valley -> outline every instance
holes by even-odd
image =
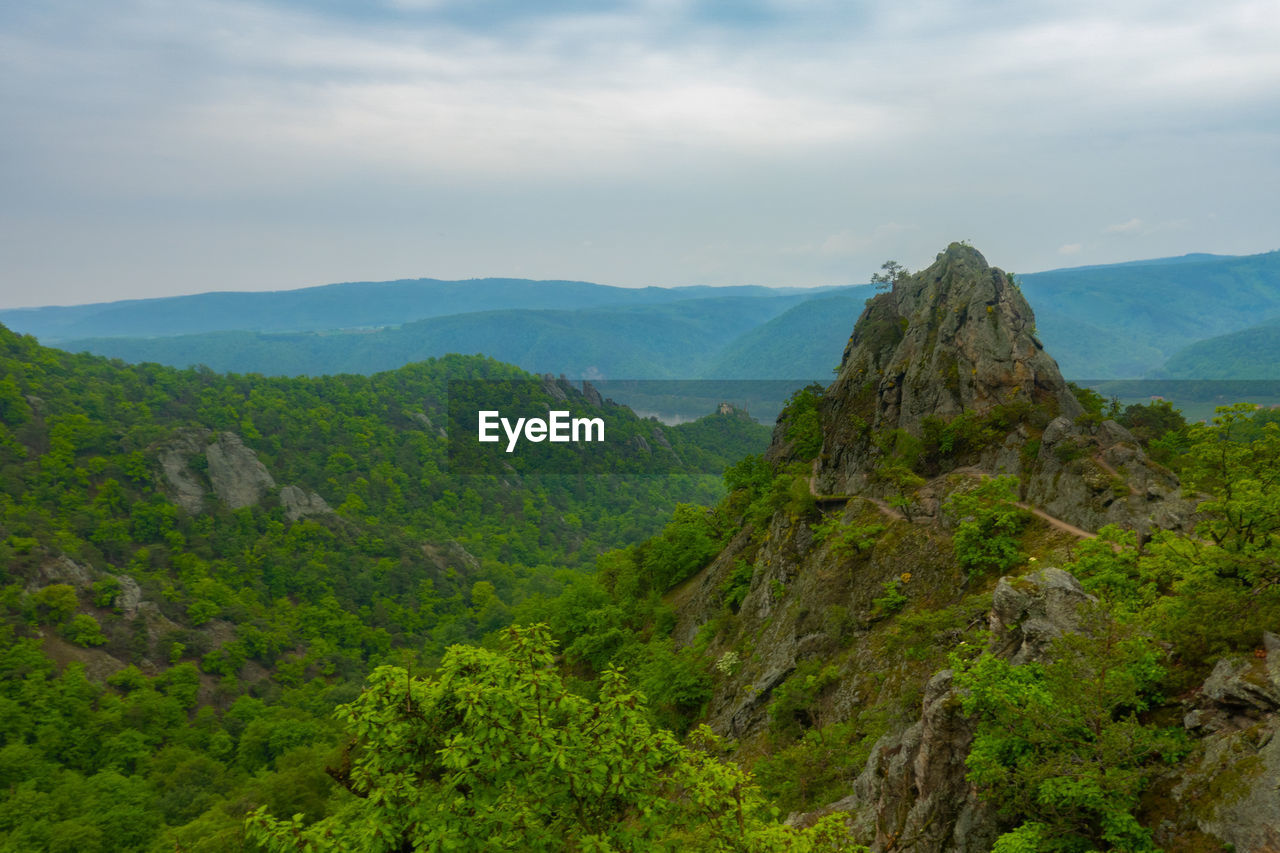
[[[1121,403],[1063,379],[1021,283],[965,244],[951,244],[930,267],[874,294],[820,294],[786,309],[712,300],[775,332],[790,312],[861,303],[832,380],[795,389],[770,428],[728,404],[678,427],[638,417],[593,387],[480,356],[440,355],[378,373],[288,377],[214,372],[69,354],[4,329],[0,409],[1,699],[5,704],[0,835],[11,849],[270,850],[362,848],[372,833],[423,850],[450,838],[477,848],[496,836],[517,849],[556,849],[601,836],[643,848],[825,850],[1002,850],[1061,838],[1065,849],[1192,849],[1206,840],[1265,851],[1275,824],[1256,796],[1280,771],[1271,733],[1280,723],[1276,583],[1275,470],[1280,461],[1280,417],[1244,404],[1191,424],[1166,402]],[[598,468],[558,469],[523,442],[499,468],[470,471],[446,433],[473,433],[486,386],[537,412],[565,411],[609,425]],[[706,300],[687,300],[695,322]]]

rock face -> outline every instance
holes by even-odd
[[[1057,637],[1080,631],[1080,617],[1082,606],[1097,602],[1094,597],[1086,593],[1074,576],[1060,569],[1049,567],[1020,578],[1003,577],[998,582],[993,598],[993,607],[990,618],[991,650],[1015,664],[1049,660],[1049,646]]]
[[[218,434],[217,440],[206,448],[209,478],[214,491],[222,502],[232,509],[256,505],[275,485],[275,481],[253,451],[245,447],[239,436],[229,431]]]
[[[766,457],[786,475],[789,501],[759,529],[743,528],[705,569],[666,596],[676,615],[673,640],[684,647],[701,642],[717,673],[706,719],[715,732],[742,740],[746,754],[767,741],[771,704],[780,685],[828,663],[839,672],[804,710],[813,726],[839,721],[863,729],[863,709],[895,705],[846,797],[823,811],[846,811],[855,839],[880,851],[986,851],[1006,828],[967,782],[965,761],[975,732],[950,673],[912,663],[926,657],[976,635],[986,616],[991,652],[1017,664],[1046,661],[1057,637],[1090,629],[1095,601],[1069,573],[1053,568],[1000,580],[989,594],[958,565],[940,508],[948,494],[969,478],[1007,474],[1018,478],[1023,498],[1056,520],[1037,535],[1064,554],[1082,533],[1112,523],[1140,530],[1189,528],[1193,510],[1174,475],[1147,459],[1136,440],[1120,424],[1087,415],[1035,335],[1033,313],[1011,278],[966,245],[952,244],[933,265],[869,300],[851,337],[836,379],[816,403],[821,445],[816,460],[800,454],[785,412]],[[913,601],[923,599],[938,630],[885,620],[884,603],[891,589]],[[894,464],[909,468],[926,483],[911,496],[909,521],[883,499],[897,496],[883,471]],[[1270,688],[1248,690],[1223,672],[1223,687],[1207,694],[1270,702]],[[1214,827],[1239,818],[1244,804],[1216,812]],[[865,542],[835,538],[869,530]]]
[[[167,485],[168,497],[193,516],[203,511],[206,488],[190,467],[190,459],[204,453],[209,433],[204,430],[187,430],[175,437],[160,453],[161,469]]]
[[[1176,806],[1178,821],[1194,823],[1195,828],[1244,853],[1269,853],[1280,848],[1280,727],[1280,637],[1266,631],[1262,657],[1220,659],[1204,683],[1184,721],[1187,730],[1202,737],[1201,750],[1185,773],[1170,786],[1169,797]],[[1165,825],[1156,834],[1156,842],[1162,842],[1162,834],[1172,834],[1176,827]]]
[[[290,485],[282,488],[280,492],[280,500],[289,521],[296,521],[304,517],[316,515],[330,514],[334,511],[318,493],[312,492],[308,494],[299,487]]]
[[[1177,477],[1149,461],[1132,435],[1115,422],[1091,423],[1034,332],[1034,314],[1007,272],[991,267],[973,247],[953,243],[928,269],[895,283],[892,290],[870,299],[847,346],[837,379],[825,392],[820,414],[824,443],[814,469],[818,494],[885,494],[875,475],[885,459],[884,437],[897,429],[925,443],[961,416],[971,419],[969,432],[946,440],[931,476],[965,465],[990,475],[1007,474],[1022,478],[1026,499],[1065,521],[1091,531],[1111,522],[1140,530],[1186,528],[1193,508],[1178,496]],[[786,458],[785,430],[781,424],[770,457]]]
[[[988,266],[981,254],[971,247],[953,243],[930,268],[895,284],[892,290],[870,300],[847,346],[838,376],[826,396],[838,402],[834,408],[849,419],[868,416],[872,429],[903,429],[918,435],[924,417],[952,417],[965,411],[984,412],[1019,399],[1049,406],[1057,414],[1075,417],[1083,411],[1063,380],[1057,366],[1034,334],[1034,315],[1007,272]],[[828,470],[857,475],[857,457],[837,451]],[[841,440],[843,429],[833,435],[842,449],[850,444]]]
[[[1117,524],[1147,532],[1153,529],[1184,530],[1192,526],[1193,502],[1180,497],[1178,477],[1148,460],[1133,436],[1118,423],[1108,420],[1095,427],[1077,424],[1061,416],[1051,422],[1042,434],[1039,453],[1027,476],[1025,499],[1060,518],[1094,531],[1107,524]]]
[[[207,430],[193,429],[181,432],[160,449],[159,456],[167,496],[190,514],[199,514],[207,508],[205,502],[210,490],[227,508],[234,509],[257,505],[276,485],[275,480],[253,451],[234,433],[222,432],[211,442],[212,433]],[[332,509],[319,494],[290,485],[280,491],[280,501],[290,522],[305,517],[332,513]],[[426,415],[417,414],[429,428],[431,424]],[[208,476],[196,473],[196,467],[204,468]],[[203,467],[192,464],[204,461]]]
[[[925,687],[920,720],[902,731],[885,735],[874,746],[865,768],[856,780],[853,795],[832,806],[831,810],[848,811],[857,837],[873,840],[874,849],[890,850],[909,838],[914,851],[988,851],[999,832],[999,822],[966,779],[966,760],[974,734],[973,722],[962,712],[960,692],[953,686],[951,670],[936,672]],[[989,650],[1017,664],[1047,660],[1048,644],[1063,634],[1080,631],[1086,609],[1097,603],[1070,574],[1053,567],[1018,578],[1000,578],[988,619],[991,635]]]

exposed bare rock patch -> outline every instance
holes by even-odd
[[[333,510],[319,494],[314,492],[308,493],[296,486],[289,485],[282,488],[280,492],[280,498],[281,504],[289,521],[296,521],[304,517],[319,515],[332,514]]]
[[[206,447],[205,452],[208,463],[208,471],[213,490],[228,508],[235,509],[256,505],[276,485],[274,480],[263,464],[235,433],[221,432],[215,441]]]

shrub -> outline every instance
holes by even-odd
[[[1030,513],[1015,504],[1017,479],[1012,477],[986,479],[968,491],[954,493],[946,502],[945,509],[958,522],[953,535],[953,549],[958,562],[970,575],[990,571],[1007,571],[1024,562],[1025,556],[1018,546],[1018,536],[1030,518]]]

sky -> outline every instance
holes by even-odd
[[[79,303],[224,290],[280,290],[341,281],[494,276],[584,280],[619,286],[731,285],[812,286],[863,283],[888,258],[919,269],[953,240],[969,240],[994,264],[1018,272],[1202,252],[1246,254],[1280,249],[1280,4],[1275,0],[1000,0],[965,2],[782,0],[311,0],[43,0],[0,6],[0,307]]]

